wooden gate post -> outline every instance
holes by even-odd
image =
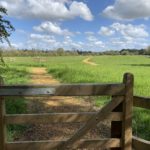
[[[3,97],[0,97],[0,150],[5,150],[5,141],[6,143],[5,138],[6,138],[5,135],[6,130],[4,121],[5,107],[5,101]],[[4,85],[4,82],[2,77],[0,75],[0,86]]]
[[[124,101],[113,110],[113,112],[123,112],[123,121],[112,121],[111,126],[111,137],[114,138],[121,138],[121,148],[113,148],[110,150],[132,150],[132,117],[133,99],[133,81],[134,83],[133,75],[129,73],[125,73],[127,74],[124,74],[123,82],[125,85],[125,90]],[[114,95],[113,99],[117,98]]]
[[[122,137],[122,145],[124,149],[125,150],[132,150],[132,117],[133,101],[133,90],[134,78],[132,74],[128,73],[127,73],[123,75],[125,76],[124,77],[123,81],[125,85],[126,90],[124,103],[123,104],[123,114],[124,112],[123,117],[124,117],[123,120]]]

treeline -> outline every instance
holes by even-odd
[[[34,49],[30,50],[26,49],[18,50],[3,50],[3,55],[4,57],[21,56],[34,56],[32,57],[37,56],[68,56],[72,55],[70,56],[87,55],[96,55],[94,56],[103,55],[150,55],[150,49],[123,49],[119,51],[112,50],[100,52],[85,51],[77,50],[64,50],[63,48],[59,48],[55,50],[36,50]]]

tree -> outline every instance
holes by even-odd
[[[58,56],[63,56],[65,53],[64,49],[62,48],[58,48],[56,51]]]
[[[4,16],[7,15],[7,10],[4,8],[0,6],[0,41],[2,44],[5,40],[7,42],[10,47],[10,43],[8,38],[11,34],[11,32],[15,30],[11,23],[9,22],[11,21],[9,21],[5,19],[4,20],[3,14]],[[2,55],[2,51],[0,51],[0,60],[3,65],[5,65],[5,63]]]

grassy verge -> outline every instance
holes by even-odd
[[[4,80],[4,83],[7,84],[11,85],[12,84],[20,84],[27,83],[28,79],[28,74],[25,67],[21,67],[13,66],[14,67],[10,67],[4,68],[5,67],[0,67],[0,76],[2,76]],[[6,106],[6,113],[9,114],[14,114],[25,113],[27,109],[26,106],[27,106],[26,103],[25,99],[22,97],[7,97],[5,98]],[[15,135],[17,134],[21,134],[22,132],[25,128],[25,126],[21,125],[8,125],[7,128],[8,137],[8,141],[12,141]]]

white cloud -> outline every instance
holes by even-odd
[[[83,43],[79,41],[80,42],[73,41],[71,37],[70,36],[66,36],[65,38],[64,36],[64,41],[62,41],[62,46],[66,49],[73,49],[71,48],[75,49],[73,48],[78,49],[82,49]]]
[[[85,20],[89,21],[93,20],[93,16],[90,10],[86,4],[82,2],[73,1],[69,0],[1,0],[0,3],[0,5],[4,6],[8,11],[8,14],[11,16],[19,18],[26,18],[50,20],[59,20],[72,19],[76,17],[79,17]]]
[[[99,32],[98,32],[99,34],[107,36],[119,34],[124,37],[129,39],[130,38],[136,38],[134,39],[141,38],[146,38],[150,35],[149,34],[146,30],[146,29],[145,25],[141,24],[139,25],[125,24],[119,23],[114,23],[111,25],[106,27],[104,26],[101,27]]]
[[[145,26],[143,24],[139,25],[125,24],[115,23],[111,25],[111,27],[122,34],[123,36],[133,38],[145,38],[149,36],[149,33],[145,30]]]
[[[34,40],[38,40],[36,39],[44,41],[46,40],[47,42],[49,40],[51,42],[55,42],[55,40],[54,36],[44,35],[40,34],[36,34],[32,33],[31,35],[30,33],[30,38]]]
[[[90,47],[96,48],[95,47],[98,46],[97,48],[104,48],[105,46],[105,45],[102,41],[98,39],[94,36],[88,36],[87,39],[88,40],[87,45]]]
[[[28,48],[44,49],[49,49],[57,47],[59,44],[58,40],[57,42],[54,36],[51,36],[43,34],[37,34],[31,33],[26,45],[28,46]]]
[[[124,49],[130,49],[128,48],[135,49],[133,48],[137,49],[144,48],[148,46],[149,44],[149,43],[146,39],[140,40],[142,39],[130,39],[123,37],[118,37],[114,38],[111,38],[109,44],[108,43],[109,47],[113,48],[117,50]]]
[[[98,41],[98,39],[94,36],[90,35],[92,36],[88,36],[87,39],[88,41],[93,42]]]
[[[42,23],[38,26],[34,26],[33,29],[36,31],[47,33],[49,34],[50,33],[60,35],[72,35],[72,33],[66,29],[61,29],[61,28],[57,23],[53,23],[49,21],[47,21]]]
[[[115,32],[115,31],[110,29],[110,28],[102,26],[99,31],[98,34],[105,35],[106,36],[110,36],[114,34]]]
[[[113,19],[124,20],[122,19],[129,20],[140,18],[149,18],[150,16],[150,0],[116,0],[114,4],[109,6],[104,9],[103,14],[108,17]]]
[[[78,41],[74,39],[73,38],[75,37],[68,36],[64,36],[64,38],[62,39],[56,39],[56,37],[44,34],[39,34],[31,33],[28,40],[26,43],[27,46],[24,46],[30,49],[32,48],[39,49],[56,49],[61,47],[67,50],[77,49],[82,50],[90,50],[94,51],[104,49],[105,45],[102,41],[98,40],[95,36],[87,38],[87,40],[83,41]]]
[[[70,14],[73,16],[79,16],[83,19],[90,21],[94,18],[93,17],[90,10],[85,3],[81,2],[73,1],[71,5],[70,6]]]
[[[142,48],[146,46],[144,45],[148,45],[148,40],[149,34],[146,30],[146,26],[142,24],[138,25],[129,24],[117,23],[113,23],[112,25],[108,26],[101,27],[99,33],[102,34],[103,28],[107,30],[105,31],[112,31],[114,32],[112,36],[106,40],[105,45],[111,49],[115,49],[130,48]],[[108,34],[106,34],[104,35],[108,36]]]
[[[57,39],[53,36],[48,35],[44,34],[38,34],[32,33],[29,38],[26,44],[26,45],[30,45],[27,47],[30,49],[34,48],[37,49],[56,49],[61,47],[65,49],[69,49],[68,50],[75,48],[76,49],[82,49],[83,43],[79,41],[75,41],[69,36],[65,36],[63,40],[59,40]]]

